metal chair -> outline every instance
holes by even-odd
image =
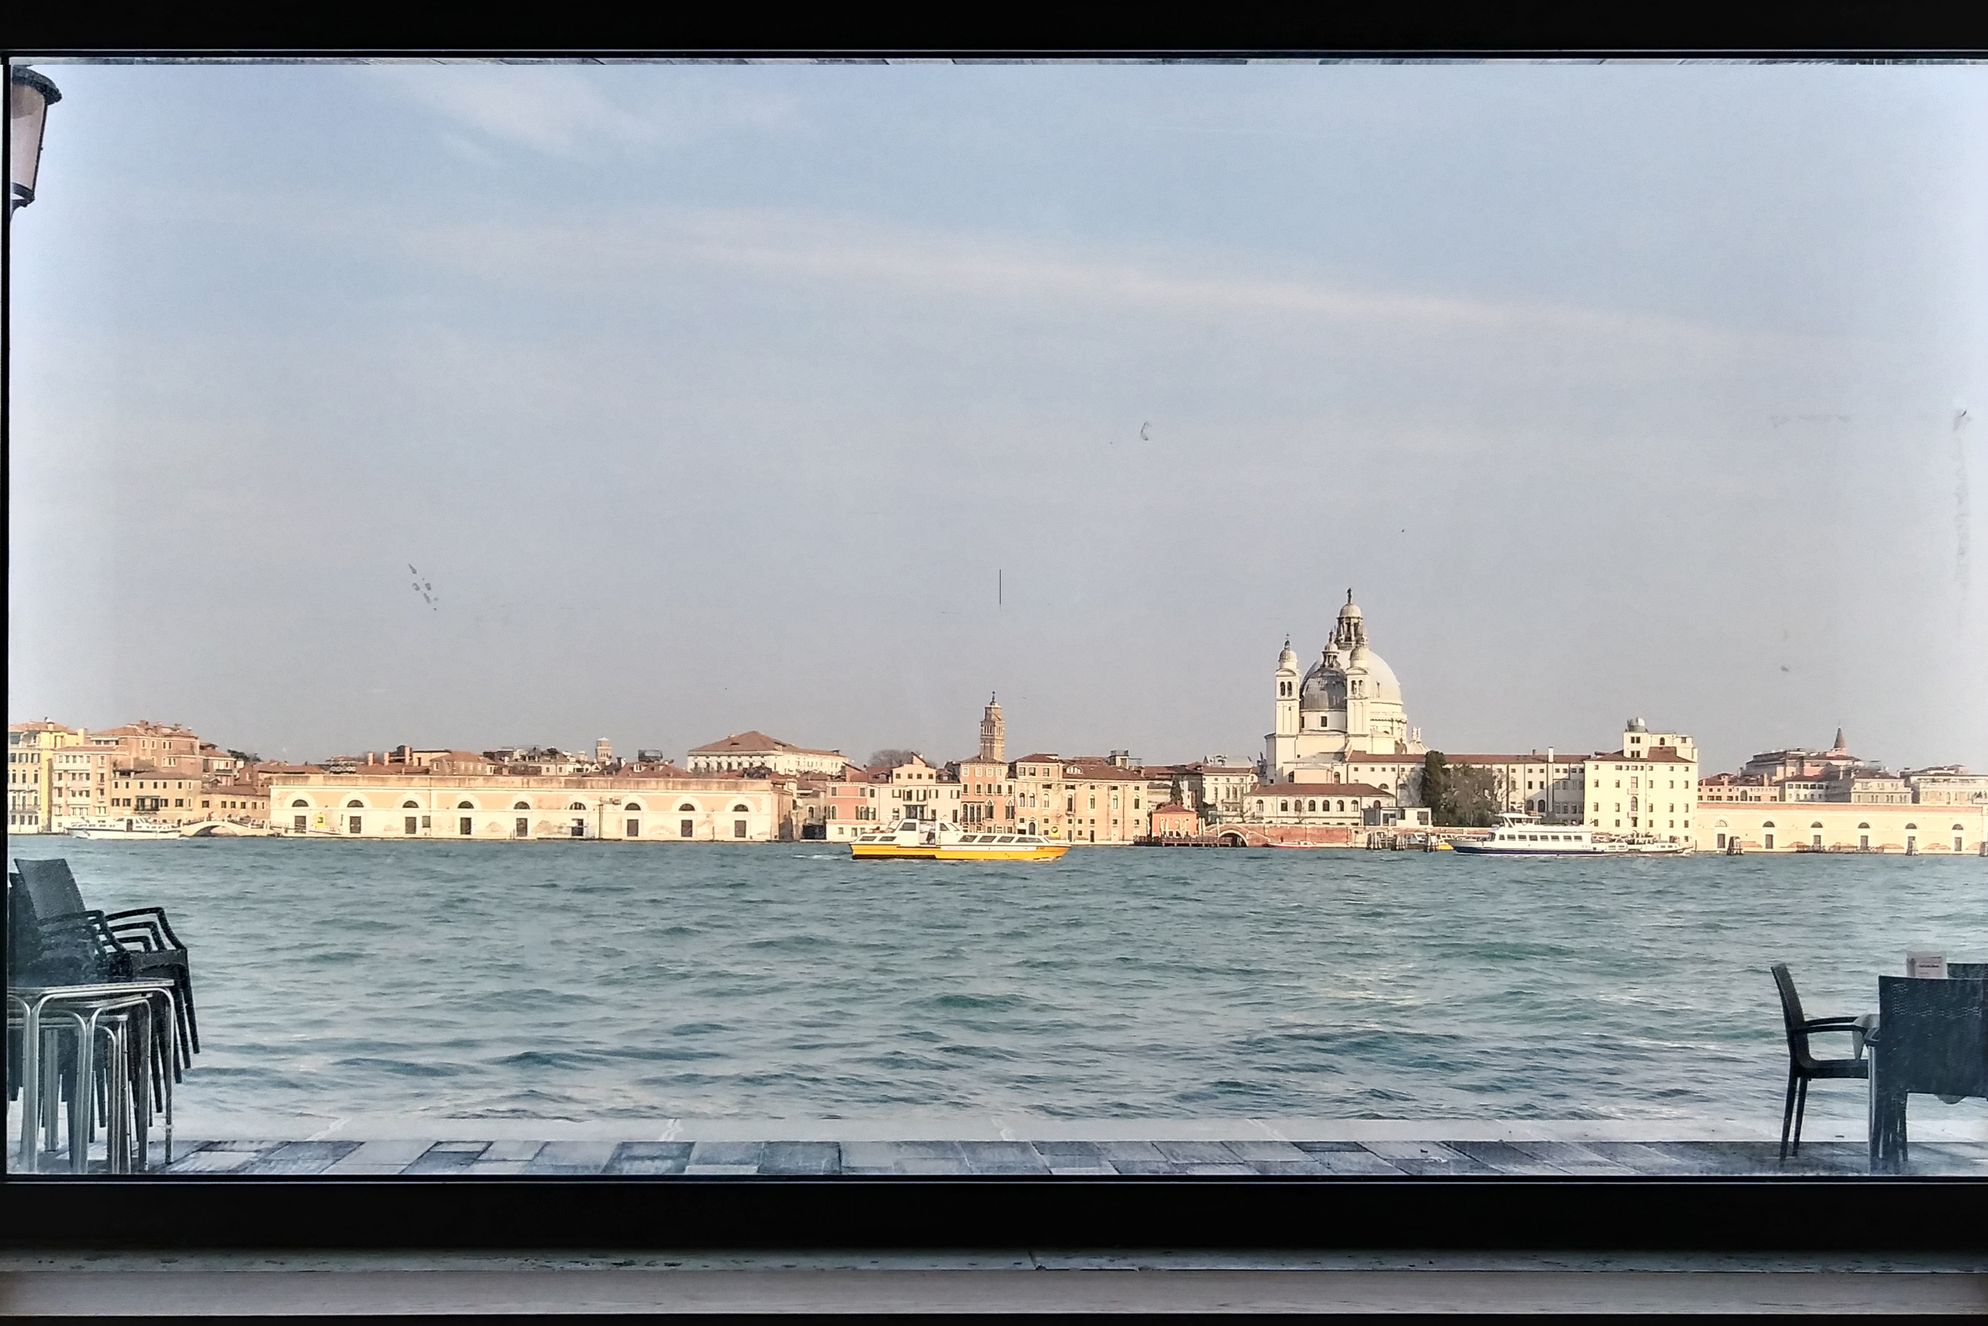
[[[1789,1069],[1782,1128],[1780,1158],[1785,1160],[1790,1153],[1790,1121],[1793,1126],[1793,1152],[1798,1154],[1802,1119],[1808,1082],[1815,1079],[1866,1079],[1870,1064],[1861,1057],[1842,1059],[1818,1059],[1810,1053],[1809,1038],[1813,1032],[1851,1032],[1861,1037],[1864,1027],[1853,1017],[1807,1019],[1787,966],[1777,963],[1770,968],[1778,990],[1784,1019],[1789,1057]]]
[[[176,1012],[180,1053],[175,1063],[190,1065],[191,1055],[199,1050],[197,1017],[192,998],[189,951],[173,930],[163,908],[152,906],[105,912],[88,908],[66,859],[16,859],[17,876],[32,905],[36,919],[44,926],[60,926],[67,922],[97,917],[128,954],[128,965],[134,977],[167,977],[177,985]]]

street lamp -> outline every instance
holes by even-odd
[[[28,68],[11,68],[9,110],[10,194],[8,214],[10,218],[18,208],[33,201],[48,107],[59,101],[62,95],[52,81]]]

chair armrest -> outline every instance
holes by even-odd
[[[1829,1017],[1806,1021],[1802,1025],[1805,1030],[1811,1030],[1858,1025],[1858,1019],[1854,1017]]]
[[[142,947],[149,951],[163,951],[179,947],[168,944],[155,923],[148,920],[113,921],[108,922],[108,928],[123,940],[135,936],[143,940]]]
[[[115,921],[139,917],[151,918],[163,933],[170,947],[182,948],[187,947],[176,937],[163,908],[156,906],[147,906],[107,913],[108,919]]]

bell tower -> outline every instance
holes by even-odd
[[[979,759],[1005,764],[1005,722],[1001,709],[992,693],[984,709],[980,729]]]

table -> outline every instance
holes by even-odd
[[[1869,1152],[1872,1171],[1898,1169],[1907,1156],[1907,1096],[1928,1093],[1951,1105],[1973,1097],[1988,1097],[1988,1003],[1981,980],[1963,977],[1938,979],[1880,977],[1880,1013],[1858,1016],[1852,1038],[1859,1058],[1867,1045],[1872,1051],[1867,1075]]]
[[[43,1014],[52,1008],[78,1020],[82,1066],[77,1083],[78,1095],[91,1085],[88,1068],[94,1061],[94,1039],[101,1018],[142,1002],[149,1010],[152,999],[164,1000],[168,1027],[175,1015],[173,982],[149,980],[46,987],[14,987],[7,990],[10,1023],[15,1009],[20,1009],[22,1033],[21,1109],[23,1114],[17,1172],[36,1173],[39,1165],[42,1096]],[[71,1143],[72,1169],[87,1170],[87,1143],[80,1144],[72,1129]],[[165,1135],[169,1154],[171,1137],[170,1084],[168,1080]],[[145,1077],[149,1106],[150,1074]],[[120,1081],[117,1090],[121,1093],[126,1085]],[[149,1026],[146,1053],[150,1053]]]

